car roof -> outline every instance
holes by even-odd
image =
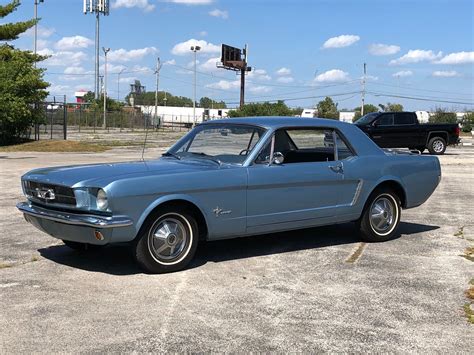
[[[202,125],[229,123],[239,124],[256,125],[268,129],[276,129],[284,127],[303,127],[307,126],[312,127],[321,127],[319,126],[335,128],[351,124],[332,119],[310,118],[283,116],[258,116],[256,117],[248,117],[230,118],[206,121]]]

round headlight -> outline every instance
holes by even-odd
[[[108,202],[106,193],[103,189],[99,189],[97,193],[96,204],[97,208],[101,210],[107,210],[108,206]]]

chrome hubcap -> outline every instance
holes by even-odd
[[[438,153],[443,151],[444,147],[444,145],[442,141],[438,140],[437,140],[433,142],[433,150]]]
[[[371,207],[370,219],[370,223],[372,227],[377,233],[382,234],[388,232],[393,226],[396,221],[396,208],[391,200],[386,197],[381,197],[374,201]]]
[[[167,261],[177,258],[182,253],[186,246],[188,239],[188,233],[184,224],[178,219],[171,217],[167,217],[156,224],[150,234],[151,238],[150,243],[149,243],[153,253],[159,259]]]

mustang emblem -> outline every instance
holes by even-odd
[[[217,207],[213,209],[213,212],[217,218],[218,217],[221,215],[231,214],[233,212],[230,210],[224,210],[221,208],[217,206]]]
[[[36,190],[37,197],[42,199],[49,200],[54,200],[55,198],[55,194],[53,189],[39,188],[34,189]]]

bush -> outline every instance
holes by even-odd
[[[474,112],[469,112],[465,114],[462,121],[462,131],[465,132],[470,132],[472,131],[472,127],[474,124]]]
[[[447,111],[446,109],[438,108],[437,108],[434,114],[430,116],[429,121],[429,123],[457,123],[457,118],[456,113]]]

